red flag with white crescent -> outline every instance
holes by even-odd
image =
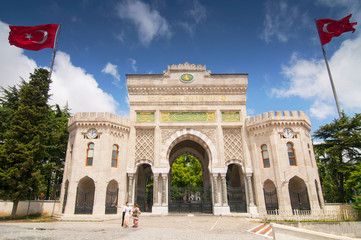
[[[23,49],[38,51],[44,48],[54,48],[54,44],[55,42],[56,36],[59,26],[58,24],[45,24],[47,25],[29,26],[31,27],[25,26],[9,26],[10,30],[9,39],[9,43]]]
[[[352,31],[353,33],[356,29],[352,27],[358,23],[356,22],[350,23],[350,19],[352,15],[353,14],[351,14],[346,17],[338,21],[337,20],[327,19],[320,19],[316,21],[319,35],[320,36],[321,44],[324,45],[331,41],[332,37],[337,37],[341,35],[342,33]]]

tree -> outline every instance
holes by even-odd
[[[361,163],[361,114],[355,114],[354,118],[351,118],[345,115],[342,119],[335,119],[332,123],[322,126],[315,132],[314,136],[324,142],[314,145],[317,161],[318,159],[318,164],[326,201],[349,202],[352,198],[352,188],[350,184],[345,186],[346,182],[350,179],[350,173],[357,170],[356,166]],[[337,198],[333,197],[334,193],[337,193]]]
[[[185,187],[189,185],[191,185],[195,187],[202,187],[203,185],[202,174],[202,169],[201,165],[198,160],[194,157],[190,155],[185,154],[176,159],[172,166],[172,179],[171,186],[174,187]]]
[[[10,200],[14,203],[11,217],[12,219],[15,215],[19,201],[28,198],[31,191],[37,192],[42,180],[41,165],[46,155],[47,129],[46,125],[49,118],[50,109],[47,103],[49,96],[49,86],[51,81],[48,77],[48,70],[39,68],[35,70],[34,74],[30,74],[30,79],[29,83],[23,82],[18,94],[14,88],[9,92],[13,95],[18,106],[13,108],[13,113],[8,115],[9,127],[3,135],[4,137],[3,143],[0,148],[0,196],[6,200]],[[18,103],[16,99],[17,93],[18,95]]]

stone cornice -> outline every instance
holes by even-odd
[[[177,106],[178,105],[185,105],[189,106],[191,102],[192,105],[245,105],[246,103],[246,101],[213,101],[215,102],[207,101],[182,101],[173,101],[175,102],[167,101],[162,101],[164,102],[158,101],[151,102],[147,101],[141,101],[137,102],[134,101],[130,102],[131,107],[132,106],[161,106],[165,105],[166,106],[173,105]]]
[[[218,94],[231,95],[246,94],[247,86],[234,86],[230,87],[214,86],[185,86],[183,87],[177,86],[159,87],[151,86],[141,86],[137,87],[128,87],[129,94],[132,95],[181,95],[204,94]]]

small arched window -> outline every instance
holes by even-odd
[[[117,167],[118,155],[119,151],[117,150],[119,149],[118,145],[115,145],[114,143],[112,151],[111,167],[117,168],[115,167]]]
[[[263,164],[264,168],[269,168],[270,166],[269,156],[268,152],[267,145],[263,145],[261,146],[262,154]]]
[[[93,165],[94,149],[94,143],[90,143],[88,144],[87,153],[86,166],[91,166]]]
[[[295,154],[294,147],[292,143],[290,142],[288,142],[287,145],[288,150],[288,154],[290,166],[297,166],[297,164]]]

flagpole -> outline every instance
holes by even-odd
[[[322,44],[320,36],[319,37],[322,48],[323,54],[325,61],[329,77],[333,93],[337,108],[338,113],[341,120],[343,118],[342,109],[341,111],[340,105],[339,103],[337,93],[334,84],[331,72],[328,62],[325,50]],[[318,31],[317,22],[315,18],[316,28],[318,33]]]
[[[58,44],[59,37],[61,28],[61,24],[59,24],[59,26],[57,34],[56,42],[55,47],[53,53],[51,65],[49,75],[49,79],[51,79],[51,77],[53,69],[54,62],[57,48]]]

